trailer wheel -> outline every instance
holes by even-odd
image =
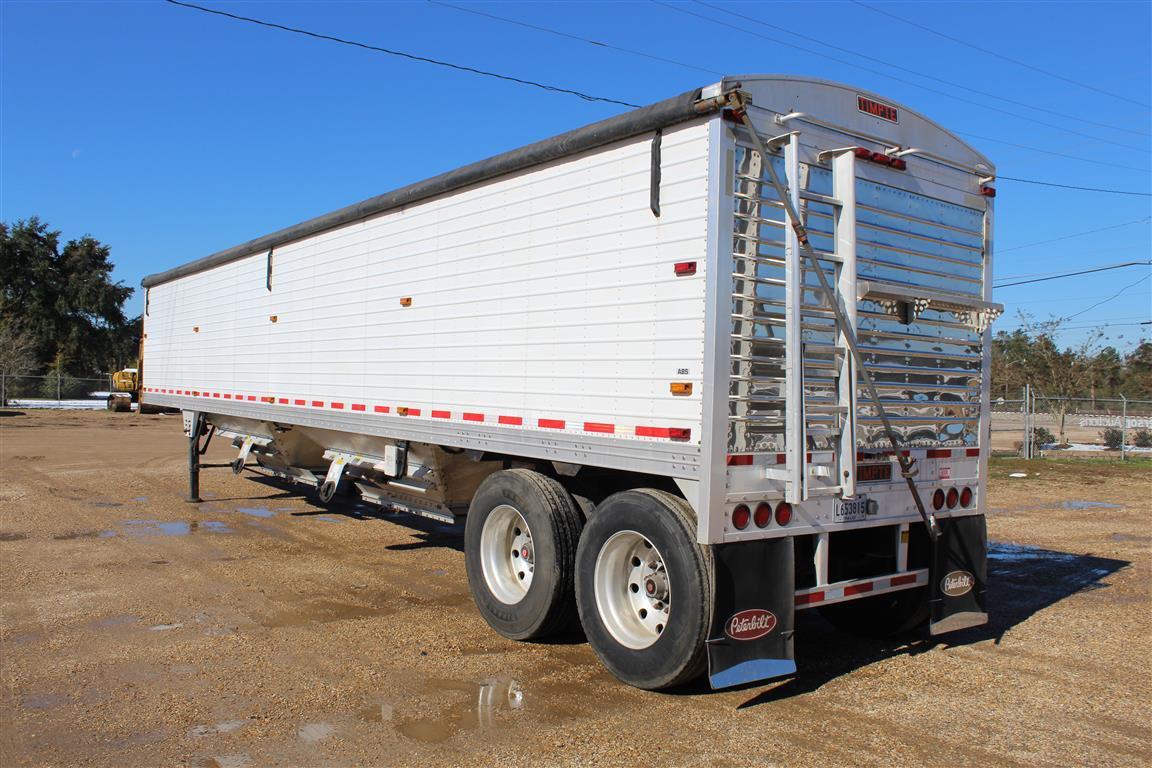
[[[584,529],[577,555],[577,606],[589,643],[603,664],[621,681],[640,688],[652,690],[676,686],[698,677],[706,667],[705,642],[709,627],[714,588],[711,550],[696,543],[695,515],[685,500],[659,490],[639,489],[614,494],[602,502]]]
[[[495,472],[483,482],[472,499],[465,525],[466,568],[472,595],[481,614],[497,633],[514,640],[534,640],[578,627],[573,584],[576,549],[584,519],[568,492],[555,480],[525,468]]]
[[[819,607],[820,614],[839,630],[867,637],[882,638],[908,633],[922,625],[928,620],[930,613],[928,587],[915,588]]]

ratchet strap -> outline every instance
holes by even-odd
[[[926,508],[914,479],[917,472],[910,457],[904,455],[899,439],[886,412],[873,379],[865,364],[863,356],[859,349],[855,332],[841,306],[835,291],[828,280],[809,241],[808,233],[788,193],[786,185],[782,183],[771,161],[771,156],[748,114],[746,96],[738,91],[729,94],[729,104],[734,116],[739,118],[748,131],[752,141],[763,159],[762,166],[767,169],[768,179],[784,207],[789,224],[795,233],[801,253],[809,262],[818,279],[821,291],[834,314],[868,393],[874,403],[885,433],[892,447],[916,507],[933,541],[939,537],[939,528],[933,514]]]

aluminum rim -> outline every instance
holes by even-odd
[[[670,609],[670,585],[664,561],[658,550],[641,533],[628,530],[616,533],[605,542],[597,557],[594,574],[594,589],[597,609],[602,622],[616,641],[631,649],[640,650],[653,645],[659,638],[667,626]]]
[[[513,605],[523,600],[531,585],[534,568],[534,549],[531,531],[520,512],[514,507],[504,504],[493,509],[485,521],[481,532],[480,557],[483,575],[490,592],[503,604]]]

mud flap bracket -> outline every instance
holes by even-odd
[[[932,546],[932,561],[929,580],[931,615],[929,629],[931,636],[985,624],[989,621],[986,608],[987,552],[986,520],[983,515],[938,519],[940,533]]]
[[[713,546],[715,595],[711,625],[706,645],[708,656],[709,680],[712,688],[723,688],[792,674],[796,672],[793,649],[795,606],[794,577],[794,550],[792,537]]]

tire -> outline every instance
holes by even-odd
[[[918,628],[928,620],[930,613],[928,587],[921,587],[820,607],[820,614],[838,629],[865,637],[884,638],[908,633]]]
[[[465,558],[470,589],[479,612],[496,632],[512,640],[536,640],[575,629],[578,625],[574,593],[574,575],[576,550],[584,520],[571,496],[557,481],[525,468],[494,472],[483,482],[472,499],[465,523]]]
[[[588,642],[604,666],[621,681],[641,689],[656,690],[680,685],[701,676],[707,665],[705,642],[710,625],[714,591],[712,551],[696,542],[696,518],[690,506],[682,499],[662,491],[639,489],[617,493],[604,500],[585,526],[577,554],[577,605]]]

